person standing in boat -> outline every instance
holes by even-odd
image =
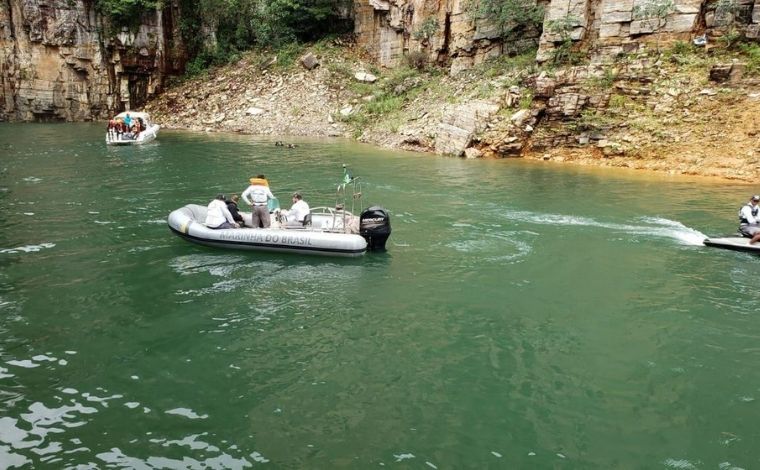
[[[207,208],[207,213],[205,223],[206,226],[212,229],[217,229],[238,228],[239,226],[234,220],[231,213],[227,208],[225,194],[219,193],[214,200],[210,202]]]
[[[239,212],[238,205],[239,197],[237,194],[233,194],[227,202],[226,201],[227,208],[231,214],[234,220],[240,227],[244,227],[244,220],[242,216]]]
[[[283,210],[279,212],[288,218],[284,225],[287,227],[302,227],[304,224],[304,219],[310,212],[310,206],[303,200],[302,196],[299,192],[295,192],[292,196],[293,204],[289,210]]]
[[[757,205],[760,204],[760,195],[754,195],[748,202],[747,204],[740,209],[739,214],[740,223],[739,230],[745,237],[751,238],[749,243],[752,244],[760,241],[760,207]]]
[[[271,223],[268,205],[269,199],[275,199],[270,190],[265,176],[260,174],[254,178],[250,178],[250,186],[242,193],[241,198],[252,207],[252,224],[253,228],[269,228]]]

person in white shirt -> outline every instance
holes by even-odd
[[[208,204],[205,225],[210,228],[216,229],[239,228],[239,226],[234,220],[231,214],[227,208],[225,194],[220,193]]]
[[[303,200],[302,196],[299,192],[295,192],[292,196],[293,204],[289,210],[283,210],[279,212],[287,217],[287,221],[284,223],[285,227],[302,227],[304,224],[304,219],[310,212],[310,206]]]
[[[257,175],[257,177],[249,179],[251,184],[241,195],[241,198],[247,203],[252,206],[252,224],[253,228],[257,228],[261,227],[266,228],[270,228],[270,216],[268,206],[268,199],[274,199],[264,175]]]
[[[754,195],[745,206],[740,209],[739,214],[740,223],[739,230],[745,237],[751,237],[750,244],[760,241],[760,208],[758,205],[760,202],[760,195]]]

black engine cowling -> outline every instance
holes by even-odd
[[[367,241],[369,250],[385,250],[385,244],[391,233],[390,215],[385,209],[379,206],[373,206],[364,210],[360,216],[360,235]]]

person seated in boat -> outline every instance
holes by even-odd
[[[114,139],[115,138],[121,133],[120,130],[120,125],[115,118],[108,121],[107,129],[107,133],[110,139]]]
[[[129,113],[126,113],[124,119],[124,124],[125,124],[127,129],[131,129],[132,125],[132,119]]]
[[[299,192],[295,192],[292,196],[293,204],[289,210],[281,210],[280,214],[287,216],[287,221],[282,225],[286,228],[299,228],[304,226],[304,220],[309,213],[310,215],[310,206],[303,200],[302,196]]]
[[[760,195],[754,195],[748,202],[747,204],[740,209],[739,214],[740,223],[739,230],[742,235],[751,239],[749,243],[753,244],[760,241],[760,207],[757,205],[760,204]]]
[[[108,126],[109,132],[113,137],[120,138],[124,132],[123,127],[123,121],[119,118],[115,118],[110,120]]]
[[[241,214],[239,213],[238,202],[240,198],[237,194],[233,194],[230,198],[226,203],[227,204],[227,208],[231,214],[234,220],[240,227],[244,227],[244,220]]]
[[[210,202],[207,208],[207,213],[205,223],[206,226],[212,229],[218,229],[239,228],[239,226],[234,220],[229,210],[227,209],[226,198],[224,194],[220,193]]]
[[[134,138],[136,139],[141,131],[141,128],[138,121],[134,120],[131,128],[131,132]]]
[[[241,195],[242,199],[252,207],[252,224],[253,228],[269,228],[271,224],[268,203],[269,199],[274,199],[274,195],[270,191],[268,183],[264,175],[261,174],[249,179],[250,185]]]

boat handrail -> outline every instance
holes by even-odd
[[[313,224],[313,228],[328,232],[345,233],[351,233],[351,228],[349,222],[351,218],[356,216],[351,212],[347,211],[343,208],[339,207],[320,206],[309,209],[312,216],[319,215],[331,217],[332,221],[329,228],[315,227]],[[338,219],[341,223],[340,228],[336,228]]]

